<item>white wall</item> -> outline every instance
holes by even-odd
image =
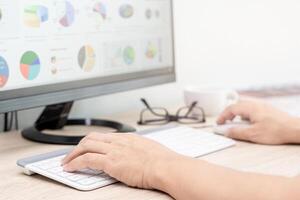
[[[200,82],[215,82],[227,84],[242,84],[278,81],[288,81],[297,80],[300,69],[300,26],[299,22],[300,16],[300,1],[294,0],[212,0],[196,1],[189,0],[183,1],[175,0],[177,27],[177,35],[179,67],[185,72],[181,80],[187,82],[190,78],[192,83]]]
[[[132,109],[141,108],[139,97],[145,97],[158,106],[181,101],[181,90],[184,85],[191,84],[201,85],[208,84],[235,86],[270,83],[291,82],[297,81],[300,74],[300,0],[174,0],[177,62],[178,83],[128,92],[77,102],[72,114],[74,116],[83,116],[87,117],[126,111]],[[21,113],[23,120],[26,115],[23,125],[29,124],[39,111],[39,110]]]

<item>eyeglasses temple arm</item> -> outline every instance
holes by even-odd
[[[146,100],[147,99],[141,98],[142,103],[144,104],[149,111],[155,115],[159,116],[163,116],[159,114],[158,114],[155,112],[154,111],[151,107]],[[169,114],[167,110],[166,111],[166,115],[169,116]]]
[[[143,98],[141,98],[142,103],[150,110],[151,110],[151,108],[147,101]]]
[[[188,116],[197,104],[196,100],[195,102],[193,102],[189,108],[189,109],[185,116],[186,118]]]

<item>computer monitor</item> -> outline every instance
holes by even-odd
[[[0,113],[2,113],[43,106],[47,106],[33,127],[23,131],[23,136],[29,139],[41,142],[72,144],[78,142],[80,138],[62,136],[57,138],[53,136],[41,133],[41,129],[54,129],[61,128],[66,124],[80,124],[84,121],[67,121],[67,117],[71,108],[73,101],[81,99],[175,81],[175,71],[173,25],[172,0],[50,0],[36,1],[2,0],[0,4]],[[96,125],[103,125],[115,126],[121,130],[130,129],[117,123],[94,121]]]

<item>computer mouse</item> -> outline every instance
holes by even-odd
[[[250,126],[252,124],[248,121],[243,120],[239,121],[229,121],[222,125],[217,125],[213,128],[213,132],[220,135],[225,135],[228,131],[229,129],[237,127],[242,127],[246,128]]]

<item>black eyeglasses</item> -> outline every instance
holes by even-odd
[[[193,102],[190,106],[183,107],[179,109],[178,110],[175,115],[170,115],[168,111],[164,108],[154,107],[152,108],[145,99],[141,99],[142,103],[147,107],[141,111],[140,115],[140,119],[138,122],[139,125],[161,125],[166,124],[170,122],[178,122],[184,124],[193,124],[202,123],[206,122],[204,110],[200,107],[197,106],[197,102]]]

